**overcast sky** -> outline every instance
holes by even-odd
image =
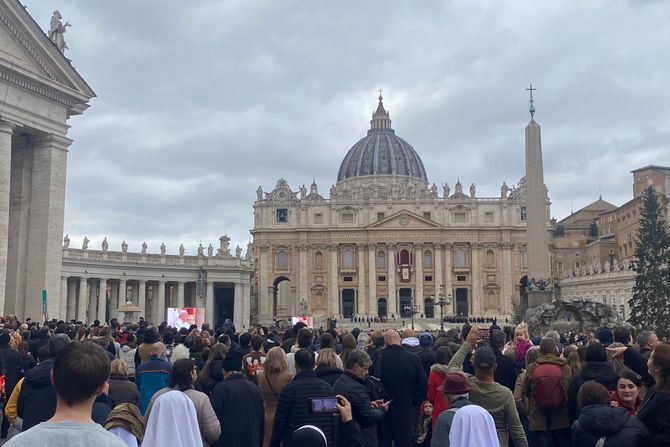
[[[98,95],[84,115],[71,118],[65,228],[77,248],[86,234],[96,249],[105,235],[116,251],[124,238],[135,252],[146,239],[151,253],[164,241],[173,255],[181,242],[192,255],[198,243],[218,245],[218,237],[227,232],[236,244],[246,244],[253,221],[252,207],[258,185],[269,192],[281,176],[296,190],[315,179],[324,196],[335,181],[340,162],[350,147],[366,133],[380,87],[397,134],[413,145],[422,158],[431,183],[476,183],[478,196],[496,196],[503,181],[512,186],[524,175],[524,128],[528,121],[528,83],[536,86],[536,119],[542,126],[545,180],[552,203],[552,215],[559,219],[597,199],[601,190],[603,198],[619,206],[633,196],[630,170],[650,164],[670,165],[670,1],[401,1],[165,1],[22,0],[31,15],[46,30],[54,7],[73,25],[66,34],[67,56]]]

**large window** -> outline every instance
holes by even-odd
[[[433,258],[432,253],[430,250],[426,250],[423,255],[423,260],[424,268],[428,269],[432,269],[433,267]]]
[[[378,270],[384,270],[386,267],[386,261],[385,252],[381,250],[377,252],[376,261],[376,266]]]
[[[524,206],[522,206],[520,210],[520,220],[523,222],[527,220],[527,208]]]
[[[281,250],[277,251],[277,269],[281,270],[285,270],[288,269],[288,253],[284,250]]]
[[[466,266],[465,263],[465,251],[462,249],[457,249],[455,252],[455,267],[459,268],[463,268]]]
[[[276,210],[276,219],[277,223],[287,223],[288,221],[288,210],[284,208],[280,208]]]
[[[352,250],[346,250],[343,252],[342,259],[342,267],[348,269],[350,269],[354,267],[354,255]]]

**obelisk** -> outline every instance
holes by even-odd
[[[550,254],[548,224],[548,203],[543,173],[541,134],[540,125],[533,119],[535,114],[533,95],[534,88],[530,85],[530,109],[531,119],[525,130],[526,185],[527,207],[527,219],[526,223],[527,239],[527,263],[528,267],[527,276],[528,307],[532,308],[544,303],[551,302],[553,297],[553,290],[551,276]]]

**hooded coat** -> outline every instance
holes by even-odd
[[[590,405],[583,408],[578,419],[572,426],[572,447],[593,447],[601,437],[606,437],[605,447],[633,447],[647,445],[646,442],[649,438],[650,434],[644,424],[638,419],[629,415],[625,409],[613,407],[606,405]]]
[[[17,415],[23,419],[23,431],[48,420],[54,415],[57,401],[57,395],[56,390],[51,381],[50,373],[53,367],[55,360],[54,358],[49,358],[25,373],[25,377],[17,406]]]
[[[440,414],[449,408],[448,402],[443,392],[437,389],[443,385],[447,374],[447,366],[437,363],[432,366],[430,372],[428,379],[428,384],[427,399],[433,406],[433,425],[434,427]]]
[[[618,376],[609,362],[590,361],[585,363],[581,370],[573,377],[568,392],[568,407],[571,421],[576,420],[579,415],[579,411],[577,407],[577,397],[579,389],[586,381],[593,380],[601,384],[611,391],[615,390],[618,379]]]

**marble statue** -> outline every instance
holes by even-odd
[[[213,256],[213,252],[214,250],[212,244],[210,243],[208,247],[207,253],[209,257]]]
[[[72,25],[68,22],[62,24],[61,20],[63,15],[57,10],[53,12],[50,24],[50,29],[48,33],[49,38],[56,46],[63,55],[66,49],[68,49],[64,39],[64,35],[68,27]]]
[[[148,246],[146,242],[143,242],[141,252],[142,255],[146,255],[147,254],[147,250]]]
[[[63,247],[64,249],[68,249],[70,244],[70,239],[68,234],[66,234],[63,240]]]
[[[256,192],[258,201],[262,201],[263,199],[263,191],[262,186],[259,186]]]
[[[82,249],[87,251],[90,240],[85,236],[83,241],[82,248]]]
[[[127,253],[128,249],[128,245],[125,240],[123,240],[121,245],[122,251],[123,253]]]
[[[435,183],[433,183],[431,187],[431,193],[432,197],[437,197],[438,193],[437,187]]]
[[[474,198],[475,196],[476,198],[476,186],[473,182],[470,186],[469,191],[470,193],[470,197]]]
[[[107,252],[109,247],[108,240],[107,242],[107,237],[105,237],[102,242],[101,247],[102,245],[102,250],[103,252]]]
[[[336,189],[335,185],[332,185],[330,189],[330,198],[333,199],[335,198],[336,193]]]
[[[239,259],[241,259],[241,255],[243,250],[238,244],[236,247],[235,253],[235,257]]]
[[[507,198],[508,192],[509,192],[509,188],[504,181],[501,187],[501,198]]]
[[[202,244],[200,243],[197,249],[197,255],[200,256],[204,256],[204,248]]]
[[[219,256],[230,256],[230,251],[229,246],[231,239],[229,236],[225,235],[219,238],[220,242],[220,246],[219,250],[217,254]]]
[[[305,198],[307,193],[307,189],[304,184],[300,187],[300,199],[304,199]]]
[[[455,194],[462,194],[462,183],[461,185],[460,180],[458,180],[455,186]]]
[[[250,260],[252,255],[252,242],[248,242],[247,247],[247,249],[245,255],[245,260]]]
[[[446,182],[443,186],[443,198],[449,198],[450,192],[450,186]]]
[[[185,249],[183,244],[180,244],[179,250],[179,254],[180,256],[184,256],[185,252]]]
[[[318,188],[316,182],[315,184],[315,180],[313,180],[313,182],[311,185],[310,190],[310,194],[313,195],[317,195],[318,193]]]
[[[166,253],[166,245],[163,243],[161,243],[160,250],[161,255],[165,255]]]

